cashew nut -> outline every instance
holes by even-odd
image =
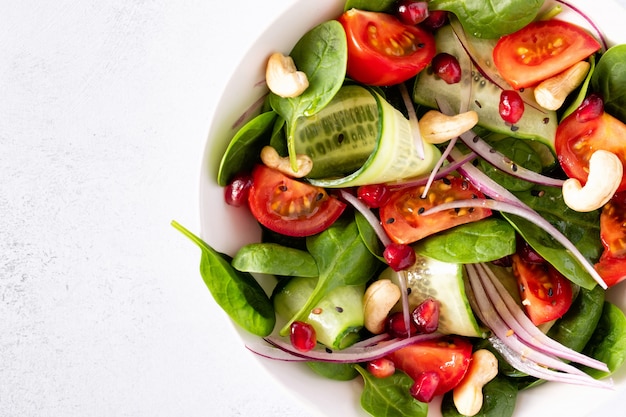
[[[482,388],[498,374],[498,361],[494,354],[486,349],[481,349],[474,352],[467,372],[462,380],[453,390],[453,401],[459,414],[466,416],[474,416],[479,412],[483,404],[483,395]]]
[[[422,116],[419,122],[419,127],[421,135],[425,142],[433,144],[438,144],[443,143],[451,139],[459,136],[474,127],[478,121],[478,116],[476,112],[472,110],[457,115],[449,116],[435,110],[430,110]]]
[[[364,295],[364,324],[365,328],[374,334],[380,334],[384,332],[386,319],[393,306],[397,303],[401,296],[401,291],[398,286],[388,279],[381,279],[371,284],[367,289]]]
[[[535,99],[540,106],[548,110],[556,110],[560,108],[569,94],[577,88],[584,80],[590,68],[590,64],[586,61],[581,61],[564,71],[554,76],[543,81],[535,87],[534,92]]]
[[[296,97],[303,93],[309,86],[309,82],[306,74],[301,71],[297,71],[296,67],[292,58],[277,52],[271,55],[268,61],[266,69],[266,82],[269,89],[274,93],[282,97]]]
[[[589,163],[589,172],[587,180],[583,187],[577,179],[571,178],[566,180],[563,184],[562,189],[563,199],[567,206],[576,211],[581,212],[589,212],[600,208],[606,204],[615,193],[622,180],[623,172],[623,165],[619,157],[611,152],[599,149],[592,154]]]
[[[291,163],[289,157],[281,157],[273,147],[269,146],[264,146],[261,151],[260,156],[263,163],[267,166],[275,169],[290,177],[297,178],[301,178],[309,174],[313,166],[313,162],[309,156],[304,154],[299,154],[296,156],[297,172],[292,169]]]

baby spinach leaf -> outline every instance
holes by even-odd
[[[483,405],[479,412],[473,416],[477,417],[511,417],[514,412],[518,391],[516,386],[509,378],[498,376],[483,387]],[[442,403],[442,417],[458,417],[463,415],[458,412],[454,404],[451,391],[444,396]]]
[[[609,48],[600,58],[591,79],[591,83],[593,90],[601,94],[604,101],[605,110],[610,114],[626,123],[626,44],[621,44]]]
[[[577,212],[567,207],[563,201],[560,188],[554,187],[534,186],[531,190],[515,193],[522,201],[536,211],[566,236],[591,263],[598,259],[602,247],[599,235],[599,211],[585,213]],[[502,213],[503,217],[511,223],[525,240],[543,257],[565,276],[577,285],[589,289],[593,288],[596,284],[592,277],[574,257],[570,252],[565,250],[555,239],[542,229],[531,222],[511,214]]]
[[[320,362],[317,361],[313,362],[305,362],[313,371],[322,376],[329,379],[341,381],[348,381],[357,377],[358,373],[353,363],[342,363]]]
[[[395,2],[395,0],[347,0],[344,9],[346,11],[355,8],[355,9],[379,12],[387,11]]]
[[[340,286],[362,285],[368,281],[375,271],[378,260],[371,254],[360,236],[355,219],[347,216],[339,219],[329,228],[319,234],[307,237],[307,247],[317,264],[319,272],[319,278],[313,292],[305,304],[288,322],[281,330],[281,335],[287,335],[292,321],[304,320],[309,313],[324,296],[334,289]]]
[[[218,252],[205,242],[175,221],[172,221],[172,226],[182,233],[198,246],[202,251],[200,267],[201,276],[217,304],[228,314],[230,318],[242,328],[251,333],[263,337],[269,335],[275,326],[276,318],[272,303],[263,289],[251,274],[239,272],[232,267],[228,256]]]
[[[290,54],[298,70],[303,72],[308,76],[309,86],[301,95],[293,98],[286,98],[270,93],[270,102],[273,109],[287,122],[287,144],[293,168],[295,165],[295,145],[293,136],[298,118],[305,116],[312,116],[325,107],[332,99],[344,82],[347,62],[347,42],[345,32],[342,25],[337,20],[331,20],[316,26],[304,35],[296,44]]]
[[[481,221],[464,224],[420,240],[413,246],[417,253],[445,262],[456,263],[474,263],[487,262],[502,258],[515,252],[515,229],[506,221],[496,218],[488,218]]]
[[[318,269],[314,259],[308,252],[274,243],[253,243],[244,246],[237,252],[232,262],[232,266],[237,270],[254,273],[260,273],[283,276],[293,276],[314,277],[318,277]]]
[[[378,258],[382,262],[386,262],[384,259],[382,245],[375,232],[371,225],[361,213],[355,212],[355,218],[358,229],[362,239],[372,254]]]
[[[605,297],[605,291],[597,285],[594,289],[588,290],[581,288],[578,295],[567,313],[550,328],[548,334],[551,338],[564,345],[579,352],[583,349],[590,339],[600,319],[603,309]]]
[[[262,113],[252,119],[248,122],[238,131],[230,142],[222,158],[218,171],[217,181],[220,186],[226,186],[235,174],[245,169],[249,169],[253,164],[254,160],[258,157],[261,147],[266,144],[269,139],[269,134],[277,116],[276,112],[270,111],[271,112]]]
[[[429,10],[445,10],[455,14],[466,31],[474,36],[481,38],[496,38],[519,30],[534,20],[545,0],[429,0]]]
[[[428,413],[428,405],[418,401],[410,395],[409,391],[414,381],[409,376],[399,371],[393,375],[386,378],[375,378],[362,367],[357,365],[356,370],[360,373],[364,380],[365,385],[361,397],[361,405],[363,409],[375,417],[426,417]]]
[[[583,352],[584,353],[607,364],[610,373],[603,372],[598,370],[583,368],[586,372],[595,378],[602,378],[607,376],[619,369],[626,359],[626,317],[620,308],[609,302],[605,301],[601,317],[597,327],[591,339]]]

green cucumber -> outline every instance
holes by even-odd
[[[357,285],[353,286],[340,286],[328,293],[311,311],[305,321],[316,330],[317,341],[332,349],[344,349],[359,340],[359,332],[362,328],[364,323],[363,312],[363,297],[365,289],[365,285]],[[287,283],[276,290],[272,297],[276,313],[282,318],[286,320],[294,316],[307,301],[316,287],[317,277],[293,277]]]
[[[296,123],[294,136],[296,152],[308,155],[313,161],[313,168],[307,179],[314,185],[330,188],[356,186],[365,184],[386,182],[418,176],[430,171],[434,166],[441,154],[434,145],[424,144],[424,159],[420,158],[415,145],[409,122],[403,115],[374,90],[356,85],[347,85],[342,87],[332,100],[323,110],[312,116],[299,118]]]
[[[453,334],[471,337],[482,337],[484,332],[481,328],[472,310],[466,294],[466,282],[463,265],[456,263],[442,262],[416,253],[417,259],[413,266],[407,270],[408,281],[406,286],[410,289],[409,300],[409,305],[412,309],[429,297],[437,300],[440,304],[440,311],[438,331],[447,334]],[[389,279],[393,282],[399,283],[398,273],[387,267],[380,275],[378,279]],[[394,309],[399,310],[401,306],[400,301]]]
[[[448,84],[433,73],[432,68],[428,67],[419,74],[414,85],[413,98],[416,103],[432,108],[437,108],[436,99],[444,100],[449,103],[453,110],[458,112],[462,106],[477,112],[479,118],[478,125],[488,130],[517,138],[532,140],[533,146],[539,149],[544,167],[552,166],[556,163],[554,143],[558,121],[556,112],[543,109],[535,102],[531,87],[526,89],[521,94],[526,104],[522,118],[512,126],[503,121],[499,113],[499,105],[502,88],[510,88],[503,79],[494,80],[499,86],[482,75],[472,61],[478,62],[481,68],[491,68],[492,77],[499,77],[491,57],[496,40],[478,39],[460,32],[457,26],[448,25],[439,29],[436,35],[437,51],[449,53],[458,59],[462,72],[461,82],[454,84]],[[463,37],[467,52],[456,34]]]

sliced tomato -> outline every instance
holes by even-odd
[[[416,186],[393,191],[385,204],[381,206],[380,212],[381,223],[389,236],[394,243],[408,244],[443,230],[459,225],[482,219],[491,215],[491,210],[484,208],[472,208],[452,209],[422,216],[422,212],[444,202],[477,198],[484,198],[484,195],[467,181],[461,178],[450,176],[433,182],[426,197],[422,198],[424,186]]]
[[[435,396],[444,394],[454,388],[464,377],[471,361],[472,345],[467,339],[456,336],[447,336],[441,338],[414,343],[395,351],[387,357],[393,361],[396,368],[401,370],[415,380],[422,374],[426,372],[435,372],[439,377],[439,383],[434,393]]]
[[[626,192],[621,192],[616,194],[602,209],[600,220],[600,233],[604,251],[599,261],[593,266],[609,287],[613,286],[626,279]]]
[[[589,56],[601,48],[600,43],[583,29],[571,23],[558,20],[545,20],[531,23],[520,30],[499,39],[494,49],[493,54],[494,63],[502,77],[515,89],[530,87],[561,72]]]
[[[559,162],[564,171],[569,177],[578,179],[583,184],[587,183],[589,160],[594,151],[600,149],[612,152],[620,158],[625,169],[622,178],[618,191],[626,190],[626,125],[622,122],[604,111],[599,117],[588,119],[576,118],[578,113],[574,112],[562,121],[557,128],[555,143],[555,148]]]
[[[573,301],[573,292],[571,282],[546,261],[539,263],[532,263],[524,261],[518,254],[513,254],[512,259],[513,272],[517,280],[520,296],[527,315],[536,326],[562,317],[569,309]]]
[[[249,192],[248,204],[253,215],[260,223],[269,229],[285,235],[298,237],[312,235],[323,231],[339,218],[347,205],[333,197],[328,195],[324,189],[291,178],[278,171],[263,165],[256,165],[252,173],[252,185]]]
[[[609,288],[611,287],[625,280],[626,280],[626,257],[612,257],[605,252],[594,266],[595,269]]]
[[[346,32],[348,45],[347,73],[350,78],[369,85],[386,86],[400,83],[414,76],[428,65],[436,53],[435,41],[432,34],[418,27],[404,24],[395,17],[386,13],[382,13],[350,9],[340,16],[339,21],[343,26]]]

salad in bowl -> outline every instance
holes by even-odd
[[[486,2],[446,0],[416,1],[326,0],[313,5],[303,2],[277,19],[237,69],[216,112],[206,149],[201,178],[201,232],[199,237],[176,222],[172,224],[202,248],[201,275],[214,298],[239,329],[243,342],[271,373],[324,415],[517,416],[541,414],[547,397],[561,412],[584,416],[594,399],[607,398],[625,385],[622,367],[626,354],[626,320],[622,281],[626,279],[626,178],[623,173],[626,162],[626,47],[618,29],[575,1],[503,1],[488,7]],[[602,6],[623,14],[621,7],[609,2]]]

